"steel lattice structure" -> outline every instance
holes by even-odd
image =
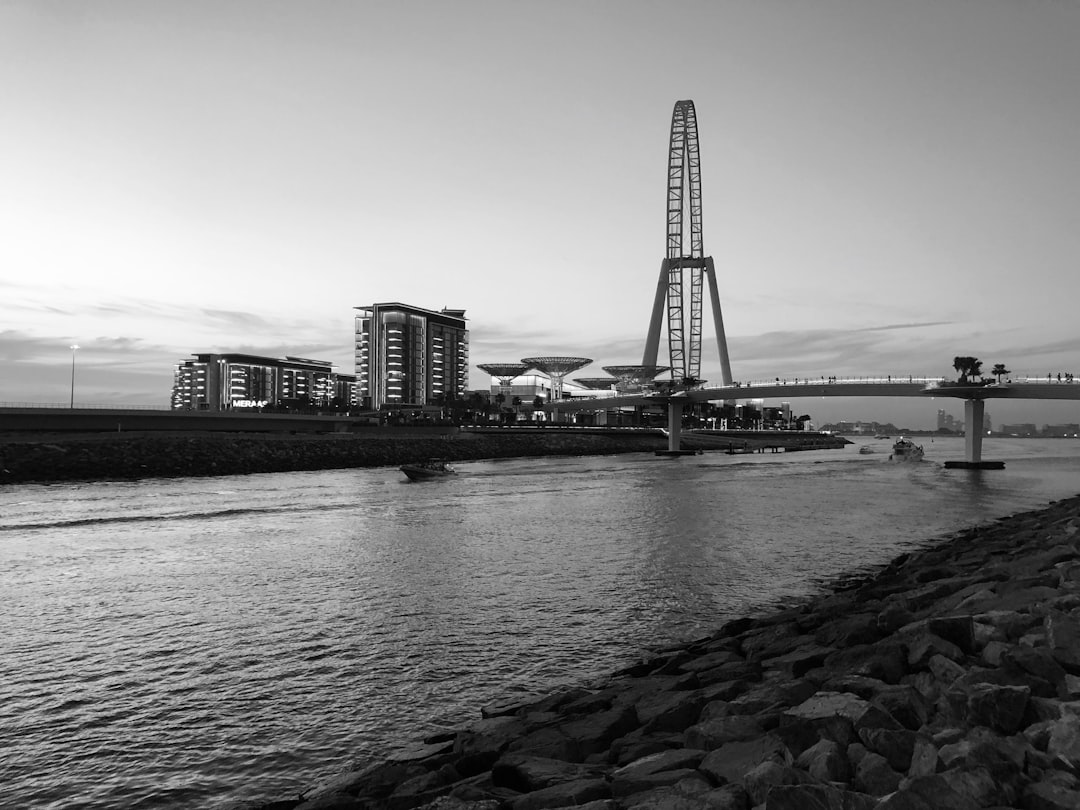
[[[731,374],[715,276],[713,260],[703,254],[701,169],[696,114],[693,100],[676,101],[671,120],[667,182],[666,249],[661,269],[642,365],[656,366],[662,322],[666,319],[671,372],[674,381],[686,384],[700,379],[703,298],[704,280],[709,279],[710,300],[721,363],[724,385],[731,383]]]

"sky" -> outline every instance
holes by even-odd
[[[1080,0],[592,0],[496,1],[0,0],[0,402],[67,403],[74,357],[77,403],[166,406],[175,365],[196,352],[241,352],[322,359],[351,374],[354,307],[386,301],[467,310],[474,388],[490,382],[474,365],[552,354],[593,358],[576,376],[603,377],[603,365],[640,363],[665,242],[666,169],[672,107],[681,98],[695,102],[701,148],[704,249],[714,259],[734,378],[745,381],[775,377],[953,375],[952,358],[967,355],[1031,376],[1080,371],[1076,310],[1080,285]],[[933,428],[939,402],[876,399],[808,401],[816,422],[862,419]],[[1080,403],[1021,402],[988,405],[993,420],[1043,423],[1080,422]],[[702,377],[720,383],[719,360],[706,306]]]

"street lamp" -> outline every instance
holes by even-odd
[[[70,408],[74,408],[74,395],[75,373],[75,352],[80,348],[77,344],[73,344],[69,347],[72,351],[71,380],[71,391]]]

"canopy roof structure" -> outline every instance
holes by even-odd
[[[539,357],[524,358],[520,361],[530,368],[534,368],[549,376],[552,386],[552,401],[558,401],[562,399],[562,391],[563,379],[566,375],[586,366],[592,362],[591,358],[558,356],[543,356]]]
[[[603,370],[618,378],[623,385],[634,385],[639,386],[649,383],[658,375],[669,370],[671,366],[643,365],[615,365],[611,366],[604,366]]]
[[[501,380],[510,380],[525,373],[531,367],[522,361],[518,363],[492,363],[478,364],[477,367],[492,376]]]
[[[579,384],[586,388],[596,390],[607,390],[620,381],[615,377],[607,376],[609,377],[585,378],[574,378],[574,382]]]

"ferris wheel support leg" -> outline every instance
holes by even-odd
[[[710,256],[706,258],[705,272],[708,279],[711,309],[713,314],[715,333],[720,357],[723,386],[729,386],[733,382],[723,321],[713,260]]]
[[[661,263],[660,272],[643,356],[642,364],[646,366],[656,366],[657,360],[661,329],[666,313],[666,301],[669,284],[670,270],[670,261],[665,258]]]

